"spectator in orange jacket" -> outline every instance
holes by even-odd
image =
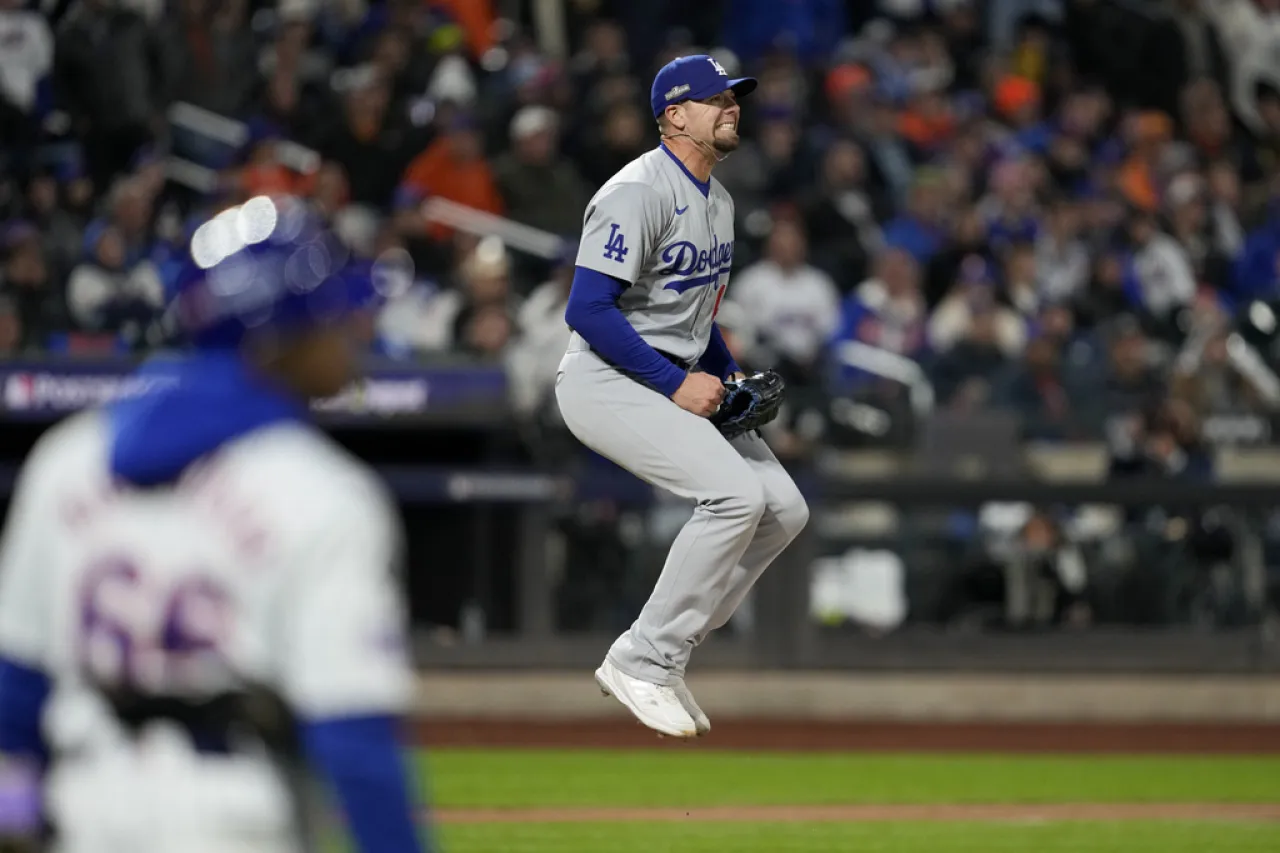
[[[418,201],[434,196],[494,214],[503,214],[504,206],[491,169],[483,154],[483,144],[480,130],[471,117],[460,114],[453,119],[447,132],[418,155],[410,164],[403,177],[398,195],[402,200],[411,199]],[[434,223],[426,230],[431,239],[446,240],[451,236],[453,229]]]
[[[491,0],[428,0],[428,5],[448,13],[464,31],[469,51],[474,58],[478,59],[494,44],[493,27],[496,20]]]
[[[1118,173],[1119,189],[1129,203],[1145,211],[1156,211],[1160,202],[1160,191],[1156,176],[1158,159],[1163,148],[1172,136],[1173,127],[1172,120],[1166,115],[1157,111],[1145,111],[1136,115],[1128,122],[1126,133],[1132,152]]]

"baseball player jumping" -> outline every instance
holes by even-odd
[[[594,677],[603,692],[620,700],[646,727],[679,738],[705,734],[711,726],[684,683],[691,649],[730,618],[760,575],[805,526],[809,510],[797,487],[754,428],[775,416],[783,385],[774,373],[745,377],[734,362],[714,320],[727,286],[734,249],[734,207],[729,194],[711,174],[714,165],[738,147],[739,99],[757,88],[753,78],[731,79],[715,58],[700,55],[677,58],[659,71],[652,85],[651,104],[661,135],[661,145],[626,165],[597,192],[587,208],[566,319],[574,333],[557,375],[557,399],[566,424],[582,443],[653,485],[696,502],[692,517],[676,537],[654,590],[632,627],[615,641]]]
[[[72,417],[45,434],[21,470],[0,556],[0,752],[43,768],[46,810],[59,853],[298,853],[309,848],[303,779],[314,773],[330,785],[361,853],[418,853],[424,849],[415,822],[421,810],[396,732],[409,698],[410,674],[403,638],[405,610],[394,575],[402,539],[391,500],[373,474],[309,423],[308,400],[336,394],[352,379],[372,321],[362,311],[376,291],[371,271],[346,263],[342,247],[297,203],[258,197],[219,215],[195,232],[177,310],[196,347],[194,354],[143,366],[135,395]]]

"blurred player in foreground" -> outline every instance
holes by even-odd
[[[295,202],[257,197],[198,228],[176,306],[178,321],[195,346],[194,354],[145,365],[119,402],[69,419],[44,435],[22,468],[0,554],[0,752],[43,768],[45,814],[53,828],[53,849],[67,853],[290,853],[311,848],[305,779],[327,782],[362,853],[423,851],[416,824],[420,808],[396,729],[410,694],[402,602],[395,580],[401,533],[390,498],[373,474],[309,423],[309,400],[333,395],[353,380],[371,323],[364,310],[374,302],[376,269],[348,263],[344,249]]]

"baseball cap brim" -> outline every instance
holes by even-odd
[[[740,97],[745,96],[753,92],[758,87],[758,79],[751,77],[743,77],[730,80],[727,88],[732,90],[736,97]]]

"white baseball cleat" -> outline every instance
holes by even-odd
[[[699,737],[709,733],[711,725],[708,717],[697,704],[690,690],[682,679],[673,688],[682,705],[694,722],[696,733]]]
[[[607,659],[595,672],[595,679],[604,695],[616,698],[644,725],[660,733],[674,737],[689,738],[696,736],[697,728],[693,719],[685,709],[673,687],[658,685],[633,678],[621,672]]]

